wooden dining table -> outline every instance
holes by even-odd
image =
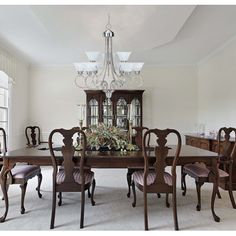
[[[28,148],[24,148],[8,152],[3,158],[3,167],[0,176],[1,184],[5,205],[5,210],[0,220],[0,222],[4,222],[6,219],[9,207],[9,202],[6,183],[9,171],[18,163],[25,163],[42,166],[51,166],[52,164],[50,153],[47,145],[45,144],[37,147]],[[141,151],[129,151],[125,152],[115,151],[106,151],[102,152],[96,151],[86,151],[86,164],[92,168],[142,168],[144,165],[144,159]],[[188,163],[203,162],[211,169],[210,174],[214,180],[211,201],[211,209],[213,217],[216,222],[220,222],[220,218],[215,214],[214,206],[218,185],[218,177],[219,179],[217,164],[217,153],[212,152],[187,145],[182,145],[179,161],[177,165],[181,166]],[[170,166],[172,163],[174,158],[176,147],[174,144],[169,147],[169,152],[165,163]],[[57,160],[59,165],[62,164],[63,158],[59,147],[55,147]],[[150,148],[149,155],[150,164],[155,161],[154,152]],[[75,153],[74,159],[76,165],[79,165],[79,151]]]

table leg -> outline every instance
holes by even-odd
[[[3,168],[1,172],[1,177],[0,181],[1,183],[1,187],[3,194],[5,205],[5,211],[3,215],[0,219],[0,223],[5,221],[5,219],[6,219],[9,207],[9,203],[7,189],[7,175],[9,172],[9,168],[8,168],[4,166],[3,167]]]
[[[218,160],[214,159],[212,165],[212,171],[214,175],[213,190],[211,200],[211,209],[213,217],[216,222],[220,222],[220,217],[216,215],[214,208],[214,204],[215,202],[216,196],[218,189],[219,174],[218,171],[217,161]]]

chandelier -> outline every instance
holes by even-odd
[[[103,34],[105,41],[105,50],[104,54],[100,54],[100,52],[85,52],[89,61],[90,62],[86,62],[74,63],[75,68],[77,72],[77,75],[75,79],[75,84],[79,87],[83,89],[99,89],[104,91],[107,98],[111,98],[113,91],[117,89],[127,88],[131,86],[134,87],[139,87],[143,85],[143,80],[141,74],[141,70],[144,64],[143,62],[128,62],[129,57],[132,52],[117,52],[116,54],[119,60],[116,64],[116,59],[113,53],[112,39],[114,36],[114,32],[111,30],[110,17],[108,14],[108,22],[106,26],[106,29]],[[103,57],[103,63],[98,62],[99,57]]]

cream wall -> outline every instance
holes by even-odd
[[[236,107],[235,105],[236,97],[236,41],[235,39],[229,42],[216,51],[213,55],[199,65],[198,70],[198,77],[199,81],[198,92],[198,98],[199,108],[198,106],[199,123],[202,123],[206,125],[206,131],[213,130],[217,130],[223,126],[231,126],[236,127]]]
[[[143,70],[144,86],[145,91],[143,97],[143,102],[144,110],[143,115],[144,125],[150,127],[156,127],[163,128],[170,127],[175,128],[182,132],[189,132],[194,129],[194,125],[197,121],[197,71],[196,67],[190,66],[156,67],[147,67]],[[62,127],[69,128],[78,125],[78,110],[76,104],[85,102],[86,97],[84,91],[76,87],[74,83],[75,71],[72,66],[61,67],[32,67],[30,70],[30,78],[29,89],[30,93],[29,114],[29,123],[39,125],[42,129],[44,140],[46,140],[49,134],[52,129]]]
[[[173,66],[171,67],[147,67],[143,72],[145,93],[144,91],[144,124],[148,127],[171,128],[177,129],[182,133],[193,131],[195,123],[197,122],[197,68],[193,66]]]
[[[41,127],[43,138],[46,141],[50,132],[55,128],[70,128],[74,126],[78,126],[78,111],[77,104],[81,103],[85,103],[85,99],[86,99],[84,91],[76,87],[74,83],[75,72],[73,66],[64,66],[66,67],[58,66],[53,66],[51,67],[36,67],[31,68],[30,73],[30,81],[29,85],[30,97],[29,106],[30,110],[29,117],[29,124],[33,125],[37,125]]]
[[[29,115],[28,111],[29,105],[29,68],[28,64],[20,60],[16,60],[16,79],[15,77],[16,84],[12,85],[10,91],[11,91],[9,109],[10,116],[9,117],[9,136],[8,149],[11,150],[23,147],[26,145],[26,140],[24,132],[25,128],[28,124],[28,119]]]

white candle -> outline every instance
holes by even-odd
[[[77,105],[79,106],[79,118],[80,120],[84,120],[85,118],[85,106],[87,105],[81,104]]]
[[[86,119],[85,118],[85,106],[87,105],[82,105],[82,120]]]
[[[130,120],[130,106],[132,105],[128,104],[127,105],[128,108],[127,113],[127,119]]]
[[[130,104],[130,120],[133,120],[134,118],[134,108],[132,104]]]

